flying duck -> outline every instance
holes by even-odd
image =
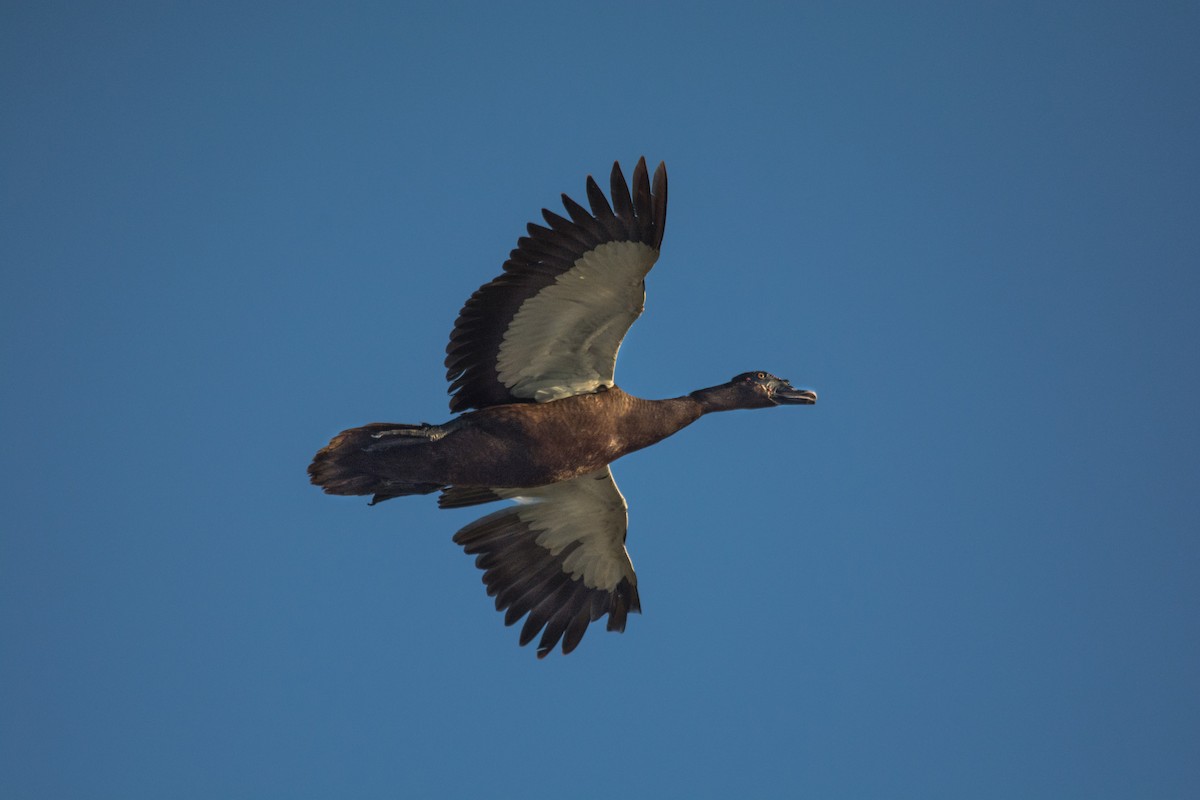
[[[668,176],[661,162],[650,181],[644,157],[632,171],[632,192],[617,162],[612,166],[609,201],[590,175],[585,183],[590,210],[562,194],[567,217],[542,209],[546,227],[531,223],[503,266],[503,273],[476,291],[460,311],[446,348],[451,412],[466,412],[442,424],[375,423],[342,431],[317,453],[307,470],[312,483],[335,495],[372,495],[371,504],[406,495],[440,492],[439,508],[457,508],[507,499],[516,502],[468,524],[453,539],[475,558],[488,592],[509,626],[525,616],[519,640],[522,647],[541,634],[536,653],[542,659],[560,643],[564,655],[576,648],[590,623],[608,615],[607,630],[624,631],[629,612],[641,612],[636,576],[626,548],[627,506],[608,465],[624,455],[656,443],[711,412],[816,403],[817,395],[761,370],[743,373],[725,383],[671,399],[647,400],[628,395],[614,384],[614,367],[620,343],[645,306],[644,278],[658,258],[666,220]]]

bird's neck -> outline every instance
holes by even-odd
[[[700,415],[716,412],[735,410],[745,407],[735,388],[728,384],[716,386],[697,390],[678,400],[689,400],[698,406]]]
[[[624,439],[635,444],[634,449],[640,449],[668,437],[694,422],[704,413],[697,402],[690,396],[656,400],[649,400],[627,395],[623,398],[625,407],[622,422]]]
[[[679,397],[656,400],[647,400],[626,395],[628,406],[627,423],[637,427],[635,438],[645,446],[674,434],[706,414],[721,411],[734,410],[741,407],[738,395],[733,387],[725,385],[699,390]]]

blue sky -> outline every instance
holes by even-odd
[[[4,530],[0,543],[0,795],[11,798],[536,796],[1184,798],[1200,792],[1200,428],[1196,421],[1200,240],[1200,11],[1186,3],[444,4],[8,4],[0,14],[0,247]],[[431,497],[367,504],[320,494],[303,474],[311,454],[344,426],[447,419],[442,349],[461,302],[495,273],[527,221],[612,165],[667,161],[672,194],[662,258],[650,276],[647,311],[624,343],[616,377],[627,392],[663,398],[763,368],[821,392],[818,406],[716,416],[614,466],[632,511],[629,539],[645,609],[621,636],[593,628],[573,655],[537,661],[492,609],[475,568],[449,538],[474,512],[437,510]]]

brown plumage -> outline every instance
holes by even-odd
[[[372,504],[401,496],[441,491],[440,507],[458,507],[509,499],[521,501],[465,526],[454,538],[484,571],[484,584],[509,625],[526,616],[519,643],[523,645],[540,635],[539,658],[561,643],[564,654],[576,647],[590,623],[607,614],[609,630],[624,630],[628,612],[641,610],[636,577],[624,547],[627,508],[607,466],[621,456],[656,443],[710,412],[814,403],[817,397],[765,372],[743,373],[727,383],[666,400],[645,400],[628,395],[611,382],[619,341],[642,310],[645,276],[657,258],[666,220],[666,170],[660,164],[651,185],[643,158],[634,170],[632,193],[616,163],[611,176],[612,206],[589,176],[586,187],[592,213],[563,195],[569,219],[543,210],[549,228],[531,225],[504,266],[504,274],[482,287],[467,301],[452,332],[446,363],[452,392],[451,411],[475,409],[440,425],[378,423],[342,431],[317,453],[308,470],[312,482],[331,494],[372,495]]]

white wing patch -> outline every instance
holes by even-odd
[[[642,242],[606,242],[585,254],[551,284],[523,303],[508,326],[498,353],[497,370],[500,380],[515,396],[547,402],[564,397],[594,392],[603,387],[612,387],[617,354],[622,338],[644,308],[643,280],[657,259],[658,251]]]
[[[575,541],[580,545],[566,557],[562,566],[574,578],[581,578],[589,588],[613,590],[624,577],[634,582],[634,570],[624,545],[628,521],[626,503],[607,467],[574,479],[531,489],[496,489],[495,494],[519,502],[517,513],[534,534],[536,543],[556,556]]]

